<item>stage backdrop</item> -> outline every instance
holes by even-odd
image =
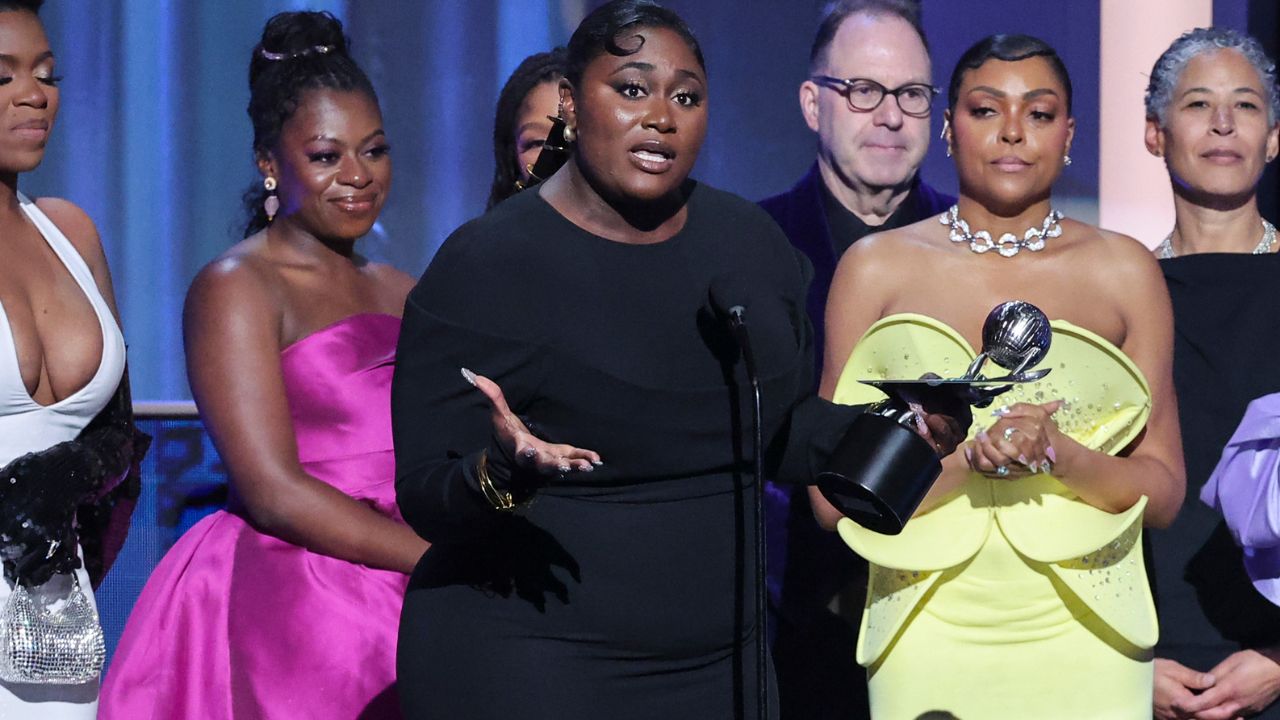
[[[565,42],[584,11],[600,3],[583,0],[67,0],[49,3],[43,12],[64,81],[61,114],[45,164],[23,183],[28,193],[63,195],[84,206],[99,225],[114,273],[128,338],[135,395],[144,400],[188,399],[179,321],[184,291],[197,270],[240,237],[242,193],[258,178],[251,162],[250,129],[246,114],[248,56],[266,18],[282,9],[328,9],[346,21],[356,54],[378,87],[395,160],[395,183],[381,224],[365,244],[366,253],[419,275],[447,234],[483,209],[491,172],[491,126],[494,100],[505,77],[525,55]],[[797,100],[820,0],[671,0],[668,4],[686,17],[703,43],[711,82],[711,129],[695,176],[753,199],[785,190],[813,161],[813,138],[798,115]],[[1096,220],[1098,31],[1099,0],[1030,3],[1023,0],[924,0],[925,24],[935,57],[935,84],[944,87],[951,67],[965,47],[993,32],[1025,32],[1042,36],[1060,49],[1074,78],[1078,127],[1072,165],[1060,186],[1059,205],[1082,220]],[[943,189],[954,189],[953,173],[936,142],[925,165],[925,174]],[[1229,21],[1244,23],[1246,0],[1218,0]]]

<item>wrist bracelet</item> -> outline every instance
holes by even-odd
[[[485,498],[496,511],[505,512],[512,512],[516,509],[517,505],[511,492],[498,489],[494,484],[488,472],[487,461],[487,450],[481,452],[480,458],[476,466],[476,475],[479,487]]]

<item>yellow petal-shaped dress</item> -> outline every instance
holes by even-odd
[[[1151,649],[1157,638],[1156,616],[1143,565],[1141,535],[1145,497],[1126,512],[1112,514],[1083,503],[1063,484],[1046,473],[1017,480],[993,480],[972,472],[956,496],[931,511],[910,520],[900,536],[879,535],[843,518],[837,527],[842,539],[872,567],[856,659],[869,669],[873,718],[879,720],[914,719],[934,710],[967,720],[977,718],[1150,718],[1152,689]],[[1039,382],[1015,387],[996,403],[1068,401],[1054,418],[1062,431],[1089,448],[1113,454],[1125,448],[1142,430],[1150,410],[1150,390],[1140,371],[1118,348],[1096,334],[1063,321],[1054,321],[1052,346],[1042,365],[1053,370]],[[881,319],[860,339],[844,369],[833,399],[842,404],[877,402],[884,395],[858,380],[917,377],[928,371],[950,378],[962,373],[976,354],[963,337],[943,323],[922,315],[898,314]],[[995,418],[977,409],[971,434],[990,426]]]

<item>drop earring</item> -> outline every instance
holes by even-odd
[[[1063,162],[1064,166],[1069,166],[1072,164],[1072,160],[1069,154],[1064,154],[1063,158]]]
[[[272,222],[279,209],[280,204],[279,199],[275,191],[277,187],[277,182],[275,178],[271,176],[266,176],[263,181],[263,187],[268,193],[263,203],[263,207],[266,217],[268,223]]]
[[[565,124],[566,125],[563,131],[563,138],[565,142],[571,144],[576,141],[576,131],[574,126]]]

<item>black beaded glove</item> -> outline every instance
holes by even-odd
[[[65,574],[81,566],[76,551],[78,540],[76,523],[78,511],[96,521],[94,508],[82,506],[114,505],[118,496],[137,496],[136,468],[151,439],[134,428],[126,375],[112,399],[77,438],[18,458],[0,469],[0,553],[6,579],[31,587],[45,583],[55,574]]]

